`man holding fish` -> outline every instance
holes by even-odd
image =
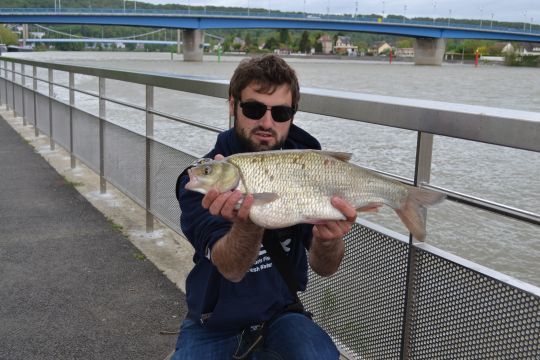
[[[322,151],[317,140],[292,123],[300,95],[296,73],[280,57],[269,55],[242,61],[234,73],[229,86],[229,113],[236,119],[234,128],[220,134],[213,150],[181,174],[177,184],[177,194],[182,212],[181,229],[195,248],[194,265],[186,284],[188,314],[181,327],[174,359],[339,359],[339,353],[329,336],[305,312],[296,294],[306,289],[308,264],[320,276],[330,276],[336,272],[344,255],[343,236],[347,234],[355,220],[357,211],[375,211],[382,205],[391,206],[413,235],[421,241],[425,236],[425,226],[421,208],[438,203],[444,196],[434,192],[405,185],[348,162],[351,154]]]
[[[263,228],[253,223],[248,216],[255,200],[252,192],[245,195],[239,190],[220,192],[212,187],[204,196],[192,191],[186,191],[188,176],[180,176],[178,196],[182,212],[181,226],[184,233],[195,248],[194,267],[188,277],[186,286],[188,314],[182,325],[173,359],[232,359],[234,354],[238,359],[249,350],[251,340],[248,332],[258,330],[264,322],[264,338],[246,358],[261,359],[338,359],[339,353],[328,335],[304,313],[294,307],[296,300],[262,245]],[[298,81],[294,71],[285,61],[273,54],[241,61],[231,80],[229,91],[229,112],[236,119],[234,128],[219,135],[215,148],[205,157],[218,159],[238,153],[285,149],[320,149],[320,143],[305,131],[292,124],[300,96]],[[301,224],[274,231],[294,269],[294,277],[300,291],[305,290],[307,283],[307,262],[319,275],[328,276],[336,272],[344,253],[343,237],[350,229],[356,217],[356,210],[344,200],[334,196],[332,203],[345,219],[322,222],[316,225]],[[239,344],[243,332],[243,343]]]

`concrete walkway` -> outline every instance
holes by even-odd
[[[0,359],[164,359],[174,347],[176,335],[161,335],[160,331],[176,331],[185,313],[185,298],[179,289],[167,278],[110,222],[69,183],[52,168],[4,119],[0,117]]]

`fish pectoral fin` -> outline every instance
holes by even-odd
[[[346,162],[350,161],[352,157],[352,153],[343,152],[329,151],[319,150],[318,152],[321,154],[331,157],[332,157],[338,160]]]
[[[368,204],[356,209],[357,212],[378,212],[380,207],[381,207],[384,205],[380,203],[371,203],[369,204]]]
[[[276,193],[264,192],[266,193],[254,193],[253,196],[254,200],[253,204],[256,205],[263,205],[269,203],[278,199],[279,195]]]

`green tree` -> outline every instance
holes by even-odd
[[[396,47],[399,48],[412,48],[413,46],[413,40],[411,39],[401,39],[397,41],[396,42]]]
[[[2,26],[0,26],[0,43],[2,43],[8,45],[17,45],[18,43],[18,38],[16,34],[10,30]]]
[[[288,29],[280,29],[279,32],[279,41],[281,44],[288,45],[290,41],[290,35]]]
[[[269,37],[271,38],[268,38],[265,44],[265,49],[274,50],[274,49],[279,48],[279,42],[273,37]]]
[[[300,51],[303,52],[307,53],[310,52],[311,48],[311,42],[310,40],[308,31],[304,31],[302,34],[300,41],[298,46]]]

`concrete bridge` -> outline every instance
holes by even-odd
[[[256,13],[248,11],[243,13],[215,12],[180,10],[169,11],[142,9],[135,10],[115,9],[0,9],[0,23],[78,24],[158,27],[183,29],[184,59],[188,61],[202,61],[204,34],[205,29],[257,28],[274,29],[295,29],[353,31],[396,35],[415,38],[415,63],[421,65],[440,65],[443,59],[446,39],[482,39],[531,42],[540,42],[540,31],[526,28],[522,29],[491,27],[481,27],[469,24],[465,25],[448,22],[422,22],[406,20],[399,20],[371,17],[358,17],[330,15],[317,15],[301,13]]]

